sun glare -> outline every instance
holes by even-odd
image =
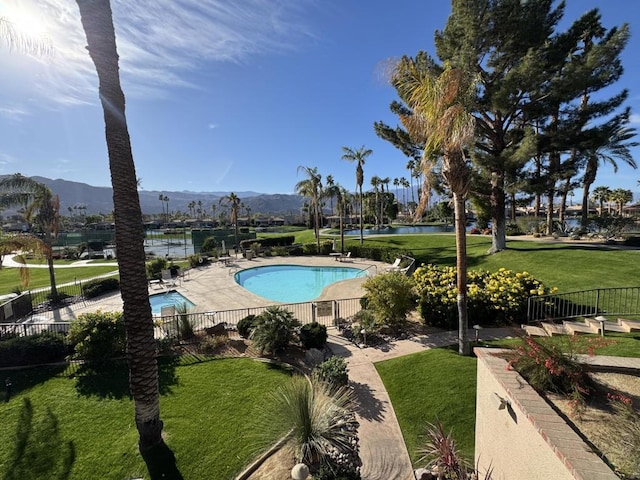
[[[9,22],[16,32],[24,36],[35,39],[45,39],[47,36],[47,30],[45,24],[40,16],[26,9],[17,7],[15,8],[11,8],[0,11],[0,15],[5,21]]]

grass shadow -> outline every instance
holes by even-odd
[[[118,361],[105,366],[80,365],[73,375],[76,382],[75,388],[79,395],[88,397],[95,396],[100,398],[119,399],[131,397],[129,386],[129,371],[126,362]],[[160,357],[158,361],[159,391],[161,395],[171,394],[174,386],[178,385],[178,379],[176,375],[176,367],[180,365],[180,357]]]
[[[22,478],[44,478],[64,480],[70,478],[72,468],[75,461],[75,448],[73,442],[64,440],[59,430],[57,417],[47,408],[44,416],[35,416],[32,404],[28,398],[24,398],[20,411],[16,428],[15,441],[7,462],[5,464],[8,468],[2,478],[6,480]]]

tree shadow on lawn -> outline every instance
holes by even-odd
[[[24,397],[16,426],[15,439],[12,450],[5,464],[8,468],[2,478],[5,480],[23,478],[53,478],[63,480],[69,478],[75,459],[75,448],[72,441],[66,441],[62,436],[58,427],[58,420],[48,407],[44,416],[34,416],[34,409],[29,399]]]
[[[98,367],[87,364],[80,365],[72,375],[76,382],[75,386],[78,394],[89,397],[96,396],[100,398],[119,399],[131,397],[129,386],[129,373],[127,363],[123,361],[115,361],[107,365]],[[159,357],[158,362],[159,388],[160,396],[172,393],[172,388],[178,384],[178,379],[175,372],[176,367],[182,364],[179,357]]]
[[[65,364],[45,366],[29,367],[12,370],[7,370],[3,371],[0,377],[0,386],[6,385],[7,380],[11,383],[10,398],[22,392],[29,390],[37,385],[45,383],[52,378],[64,374],[68,366]],[[3,388],[0,397],[1,401],[7,402],[9,401],[7,389]]]

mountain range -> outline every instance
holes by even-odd
[[[87,214],[107,214],[113,211],[112,188],[92,186],[88,184],[60,179],[50,179],[45,177],[33,176],[32,179],[48,186],[54,194],[59,195],[61,215],[72,213],[68,210],[81,205],[87,208],[80,213]],[[216,212],[220,211],[219,201],[231,192],[203,192],[139,190],[141,209],[144,214],[160,214],[167,204],[159,200],[160,195],[168,197],[169,212],[189,212],[188,206],[190,202],[201,202],[204,215],[210,216],[214,204]],[[245,215],[248,207],[252,215],[256,213],[281,215],[299,213],[304,201],[303,196],[292,194],[266,194],[249,191],[243,192],[234,192],[240,199],[244,206],[239,215]]]

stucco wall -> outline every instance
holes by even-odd
[[[506,361],[496,356],[496,349],[476,348],[475,352],[478,357],[477,372],[475,459],[481,473],[493,467],[493,480],[538,479],[569,480],[574,479],[589,480],[593,479],[606,480],[618,478],[608,466],[597,457],[581,439],[551,407],[516,372],[508,370]],[[505,408],[499,409],[501,398],[507,402]]]

